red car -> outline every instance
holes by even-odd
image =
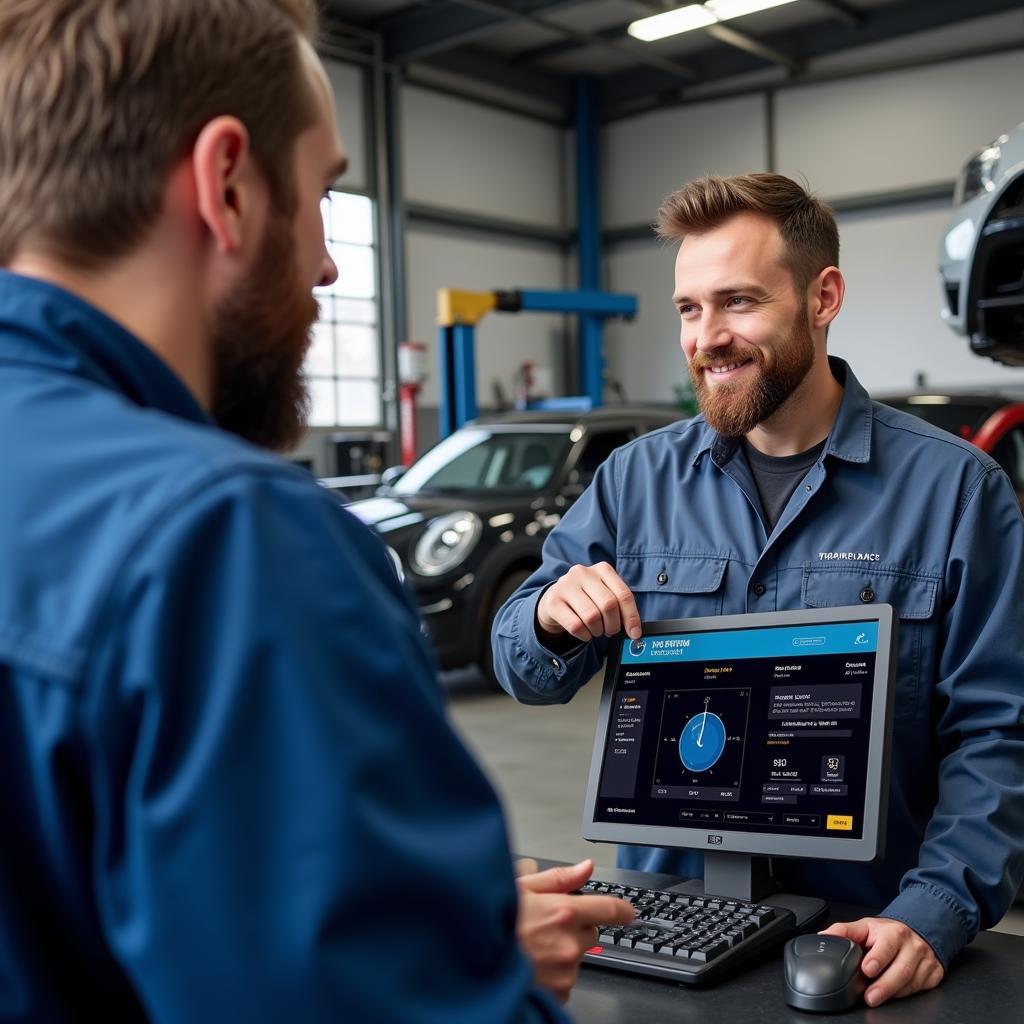
[[[972,443],[992,456],[1003,468],[1009,477],[1024,508],[1024,389],[1019,394],[1008,391],[999,393],[944,391],[909,393],[878,397],[880,402],[915,415]]]

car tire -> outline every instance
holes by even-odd
[[[514,571],[503,577],[496,587],[486,614],[484,625],[485,629],[478,663],[483,674],[488,682],[499,685],[494,671],[491,635],[494,620],[499,610],[512,595],[532,573],[533,569]]]

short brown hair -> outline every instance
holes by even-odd
[[[707,176],[696,179],[666,198],[659,209],[656,229],[659,237],[666,240],[682,240],[689,232],[704,232],[719,226],[734,215],[744,212],[762,213],[775,221],[785,246],[787,262],[797,287],[801,291],[826,267],[839,265],[839,236],[834,214],[829,206],[788,177],[779,174],[755,173],[729,177]]]
[[[203,125],[221,114],[239,117],[250,133],[253,156],[265,174],[275,202],[285,210],[295,206],[291,161],[296,135],[314,122],[311,94],[302,70],[299,36],[311,39],[315,30],[314,0],[0,0],[0,265],[7,265],[26,243],[92,268],[132,250],[159,216],[164,185],[175,162],[189,151]]]

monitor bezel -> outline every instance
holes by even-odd
[[[624,632],[611,639],[603,684],[583,815],[582,835],[587,841],[674,848],[693,851],[868,862],[876,860],[884,853],[889,788],[891,735],[894,709],[897,617],[891,605],[878,603],[869,607],[855,606],[653,621],[642,624],[644,637],[666,634],[857,622],[877,622],[878,630],[866,780],[865,819],[861,838],[755,833],[685,826],[662,826],[596,821],[594,817],[615,679],[620,665]],[[871,800],[871,793],[878,793],[878,800]]]

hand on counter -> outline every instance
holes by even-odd
[[[878,1006],[892,998],[901,998],[936,987],[944,978],[944,969],[929,944],[909,926],[897,920],[882,918],[864,918],[853,922],[833,924],[821,933],[846,937],[864,947],[865,951],[861,969],[870,982],[863,997],[868,1006]]]

